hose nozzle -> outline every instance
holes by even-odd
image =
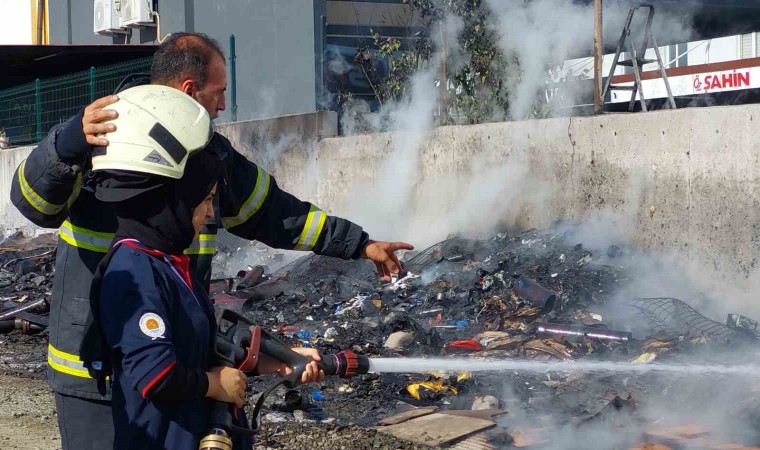
[[[369,359],[365,356],[356,355],[352,350],[343,350],[335,354],[322,355],[322,360],[317,365],[324,371],[326,375],[336,375],[342,378],[350,378],[358,374],[366,374],[369,369]]]

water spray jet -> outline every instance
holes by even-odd
[[[565,361],[545,362],[515,359],[505,360],[489,360],[469,358],[368,358],[368,371],[375,373],[423,373],[432,371],[455,372],[459,371],[478,372],[501,372],[505,371],[543,373],[549,371],[567,371],[621,373],[635,373],[639,374],[657,372],[684,375],[698,376],[705,375],[735,375],[756,378],[760,377],[760,364],[730,365],[686,364],[637,364],[617,362],[589,361]]]

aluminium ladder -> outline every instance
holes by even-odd
[[[652,31],[652,26],[655,10],[652,4],[641,4],[630,9],[613,61],[611,68],[602,93],[602,99],[603,105],[608,93],[612,90],[626,90],[631,91],[631,98],[629,106],[629,111],[633,112],[638,92],[640,98],[642,111],[646,112],[648,109],[642,86],[642,66],[651,63],[657,63],[668,94],[668,102],[671,109],[677,109],[667,75],[655,37]],[[650,8],[642,44],[638,52],[631,35],[631,24],[636,11],[641,8]],[[616,69],[619,65],[633,67],[635,81],[633,86],[612,85],[612,79]],[[626,41],[631,55],[631,60],[619,61]],[[651,41],[656,57],[653,61],[644,57]]]

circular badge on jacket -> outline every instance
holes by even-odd
[[[141,316],[139,323],[140,330],[147,336],[154,340],[158,338],[163,338],[166,328],[163,319],[158,315],[154,313],[146,313]]]

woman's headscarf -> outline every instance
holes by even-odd
[[[179,255],[190,246],[195,232],[192,222],[193,211],[209,193],[214,185],[222,176],[223,166],[218,156],[210,150],[203,150],[191,156],[186,165],[183,177],[177,180],[159,176],[117,171],[103,171],[95,175],[95,195],[99,200],[113,204],[118,224],[116,240],[128,238],[136,239],[146,246],[170,254]]]

